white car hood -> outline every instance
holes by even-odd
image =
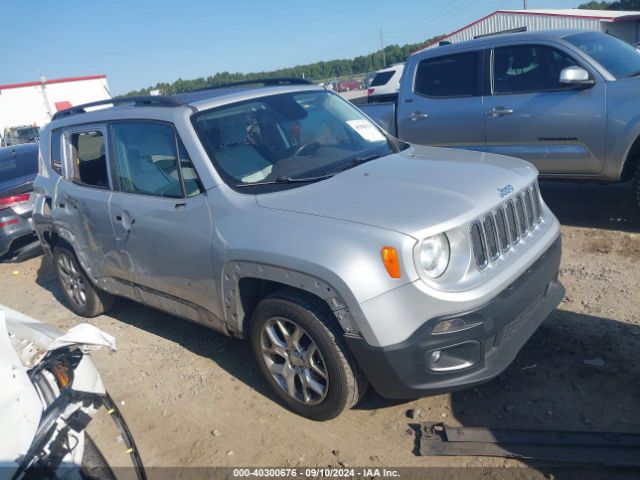
[[[302,187],[257,196],[257,203],[263,207],[321,216],[381,227],[416,237],[424,234],[423,230],[427,225],[437,231],[443,231],[480,216],[502,200],[500,189],[510,185],[513,191],[517,191],[535,180],[538,172],[530,163],[515,158],[480,152],[442,148],[411,146],[408,150],[372,161],[338,174],[332,178]]]
[[[65,334],[53,326],[43,323],[0,304],[0,389],[0,431],[12,433],[0,435],[0,464],[7,466],[16,465],[29,449],[39,424],[45,406],[26,372],[42,359],[42,353],[65,346],[76,346],[85,352],[96,348],[105,347],[115,350],[116,346],[114,338],[91,325],[81,324],[71,329]],[[105,390],[97,370],[90,357],[85,355],[75,371],[73,390],[105,394]],[[16,335],[23,340],[19,353],[11,340],[11,335]],[[25,366],[25,362],[36,357],[35,363]],[[41,351],[40,355],[33,355],[33,351]]]

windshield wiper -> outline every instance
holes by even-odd
[[[311,177],[278,177],[273,180],[250,183],[242,183],[234,185],[237,188],[242,188],[256,186],[279,184],[302,183],[311,183],[330,178],[338,173],[366,162],[385,156],[386,155],[381,154],[370,155],[370,156],[354,158],[349,162],[337,168],[322,175]]]
[[[328,178],[332,177],[332,174],[324,174],[324,175],[313,177],[296,178],[294,177],[278,177],[274,180],[265,181],[250,183],[246,183],[236,184],[235,187],[238,188],[266,185],[280,184],[301,183],[310,183],[322,180]]]
[[[334,175],[338,173],[349,169],[364,163],[386,156],[382,154],[375,154],[368,156],[362,157],[358,157],[353,159],[349,162],[327,173],[326,175]]]
[[[640,76],[640,70],[636,71],[626,76],[628,77],[625,78],[630,78]]]

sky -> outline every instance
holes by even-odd
[[[231,0],[181,0],[177,1],[153,0],[36,0],[12,2],[11,13],[0,30],[0,44],[4,46],[0,68],[0,85],[38,80],[42,75],[49,79],[106,73],[112,94],[116,95],[164,82],[208,76],[222,71],[245,72],[263,71],[338,58],[350,58],[380,49],[380,28],[385,45],[415,43],[439,34],[447,34],[498,9],[522,9],[523,0]],[[528,8],[574,8],[582,0],[528,0]]]

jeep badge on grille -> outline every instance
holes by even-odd
[[[509,184],[505,186],[497,188],[501,198],[503,198],[513,193],[514,189],[512,185],[510,184]]]

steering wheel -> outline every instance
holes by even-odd
[[[303,155],[303,152],[313,146],[316,146],[315,150],[316,150],[322,147],[322,143],[321,145],[318,141],[312,140],[310,141],[305,143],[298,147],[294,153],[293,156],[298,156]]]

